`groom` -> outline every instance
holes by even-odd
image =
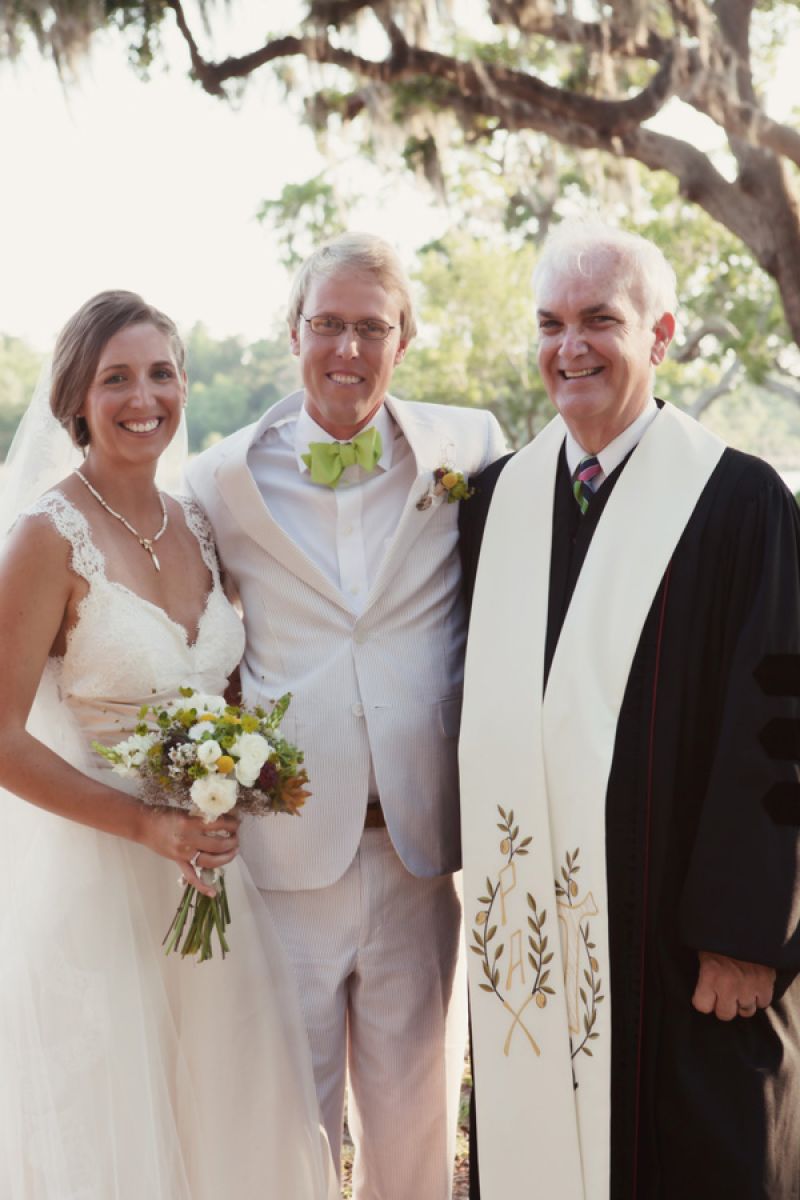
[[[264,820],[247,828],[243,854],[294,965],[310,1040],[322,1116],[337,1163],[341,1141],[346,1073],[349,1078],[348,1118],[356,1149],[353,1195],[359,1200],[444,1200],[449,1197],[464,1036],[464,1005],[454,982],[459,949],[461,906],[452,875],[460,866],[456,746],[460,713],[465,624],[457,543],[457,504],[435,474],[442,466],[469,478],[504,451],[502,431],[488,412],[403,402],[386,395],[392,377],[416,331],[408,280],[390,245],[367,234],[344,234],[321,247],[300,267],[287,310],[292,353],[299,358],[303,387],[271,408],[263,418],[202,455],[189,470],[190,485],[212,522],[224,567],[240,592],[248,642],[241,671],[245,704],[267,703],[289,690],[294,697],[283,726],[285,737],[303,747],[313,795],[299,820]]]

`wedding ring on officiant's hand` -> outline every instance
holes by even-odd
[[[198,860],[201,852],[199,849],[189,860],[190,864],[195,871],[199,871]]]

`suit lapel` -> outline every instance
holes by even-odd
[[[253,540],[296,576],[347,612],[352,612],[341,592],[305,554],[273,518],[247,465],[247,455],[251,446],[272,424],[299,410],[304,395],[299,390],[276,404],[240,438],[232,439],[228,453],[216,468],[216,479],[221,497],[236,521]],[[366,602],[365,612],[377,601],[446,497],[432,495],[430,505],[421,509],[416,506],[433,485],[433,471],[447,460],[458,463],[457,449],[452,440],[452,435],[428,410],[424,416],[388,396],[385,405],[409,444],[416,466],[416,477],[407,497],[394,535],[382,560]]]
[[[351,612],[339,590],[289,536],[272,516],[247,464],[247,454],[252,444],[275,422],[300,408],[303,392],[296,392],[272,407],[244,436],[232,443],[228,454],[216,468],[216,481],[221,497],[236,521],[252,539],[297,577],[343,609]]]
[[[416,506],[432,486],[434,470],[446,460],[457,461],[456,448],[446,430],[433,420],[422,420],[416,414],[391,396],[387,396],[385,404],[409,444],[417,469],[416,478],[407,497],[394,535],[381,562],[366,601],[365,612],[375,603],[406,558],[411,548],[446,497],[432,496],[430,505],[422,510]]]

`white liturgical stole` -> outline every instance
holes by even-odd
[[[610,1016],[605,838],[605,799],[620,708],[641,630],[675,547],[725,447],[721,440],[668,404],[650,425],[623,470],[599,520],[562,627],[544,695],[544,666],[555,478],[565,425],[559,416],[529,445],[511,459],[497,482],[485,528],[470,623],[460,747],[465,919],[467,930],[480,1175],[482,1200],[609,1200]]]

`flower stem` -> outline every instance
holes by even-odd
[[[172,922],[164,939],[165,953],[179,952],[182,957],[195,956],[200,963],[213,957],[212,938],[215,930],[223,960],[230,948],[225,936],[225,931],[231,919],[224,879],[224,875],[221,871],[216,882],[217,893],[213,898],[200,893],[190,883],[186,886]]]

